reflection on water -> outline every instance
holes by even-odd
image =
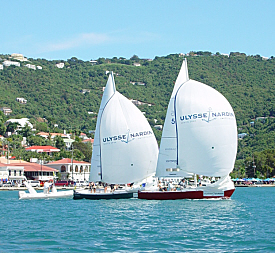
[[[132,199],[120,200],[75,200],[69,199],[28,200],[18,201],[18,192],[0,192],[1,210],[0,220],[1,224],[0,235],[1,239],[0,246],[7,252],[23,251],[28,252],[37,252],[42,250],[48,252],[56,251],[71,252],[81,251],[92,252],[104,252],[108,251],[125,252],[139,252],[143,251],[154,252],[222,252],[259,251],[266,252],[275,250],[274,243],[274,227],[272,221],[275,216],[273,205],[275,201],[275,188],[237,188],[231,200],[184,200],[156,201]]]

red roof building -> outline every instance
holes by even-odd
[[[25,162],[21,161],[23,162],[17,162],[9,164],[5,163],[0,163],[0,179],[4,179],[7,178],[12,181],[16,182],[20,181],[22,184],[22,180],[26,177],[28,179],[32,179],[36,180],[43,181],[53,180],[58,170],[41,164]]]
[[[42,137],[47,138],[48,138],[50,134],[51,138],[52,139],[53,139],[57,136],[61,136],[63,138],[67,138],[67,135],[66,135],[62,133],[50,133],[44,132],[40,132],[35,135],[38,135]]]
[[[59,152],[60,150],[60,149],[50,146],[33,146],[25,148],[26,151],[30,151],[40,153],[44,152],[49,154],[53,152]]]
[[[89,143],[93,144],[94,143],[94,139],[88,138],[90,139],[86,139],[81,142],[85,143]]]

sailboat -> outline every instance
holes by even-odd
[[[156,172],[156,177],[161,178],[181,178],[193,176],[195,182],[193,186],[184,188],[180,187],[169,191],[160,191],[157,189],[150,191],[139,191],[138,198],[143,199],[187,199],[220,198],[230,198],[235,189],[229,174],[233,169],[236,157],[237,149],[237,127],[234,112],[231,106],[225,97],[219,92],[207,85],[189,78],[186,58],[183,62],[178,76],[169,102],[163,130]],[[201,175],[209,177],[214,177],[220,179],[215,182],[202,186],[197,186],[197,175]]]
[[[119,185],[132,184],[139,186],[139,183],[155,175],[157,162],[158,150],[157,142],[154,134],[147,120],[140,110],[129,100],[116,90],[113,73],[110,72],[108,79],[103,95],[97,119],[91,163],[91,168],[89,182],[101,182],[109,184]],[[74,191],[74,199],[82,199],[80,198],[95,199],[126,198],[133,198],[133,191],[137,188],[123,187],[124,188],[108,192],[97,190],[94,194],[90,190]]]

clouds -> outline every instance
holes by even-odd
[[[49,44],[43,46],[43,50],[40,51],[49,52],[54,52],[56,51],[69,50],[84,47],[89,47],[89,46],[101,44],[109,42],[111,39],[108,35],[104,34],[88,33],[83,33],[71,38],[65,39],[63,41],[54,43],[47,43]]]

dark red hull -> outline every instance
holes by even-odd
[[[203,191],[198,191],[200,190],[194,191],[168,191],[164,192],[158,191],[151,191],[153,192],[147,191],[139,191],[138,193],[138,197],[139,199],[156,200],[167,200],[186,199],[200,199],[219,198],[230,198],[233,193],[234,193],[235,189],[230,189],[232,190],[226,190],[223,195],[216,196],[214,195],[209,195],[205,196]]]

